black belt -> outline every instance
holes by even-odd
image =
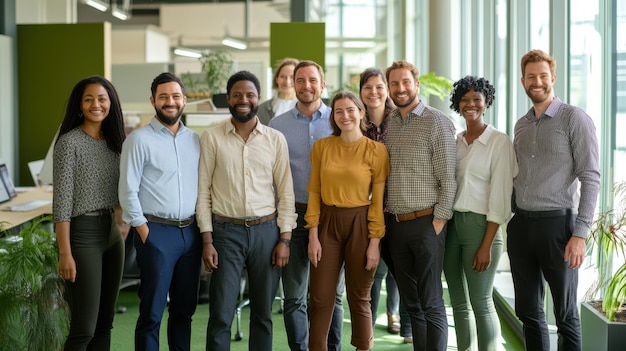
[[[302,210],[306,211],[307,210],[307,206],[309,206],[305,203],[300,203],[296,202],[295,205],[296,209]]]
[[[180,220],[176,220],[163,218],[148,214],[144,214],[144,215],[149,222],[153,222],[162,224],[171,225],[175,226],[179,228],[183,228],[188,226],[194,222],[196,216],[192,216],[188,218]]]
[[[260,217],[242,218],[235,218],[227,217],[216,214],[214,214],[214,218],[219,221],[230,223],[238,225],[244,225],[248,227],[254,226],[268,221],[276,218],[276,212],[265,216]]]
[[[425,210],[416,211],[404,214],[394,214],[395,218],[397,222],[402,222],[407,221],[414,220],[418,218],[433,214],[434,210],[433,208],[423,209]]]
[[[565,216],[574,213],[572,209],[560,209],[544,211],[527,211],[519,208],[515,209],[515,214],[527,218],[545,218]]]
[[[101,209],[97,210],[89,212],[82,214],[85,216],[100,216],[107,215],[111,214],[113,210],[111,209]]]

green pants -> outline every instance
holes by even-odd
[[[499,229],[493,242],[491,252],[491,264],[486,271],[479,273],[475,272],[472,266],[475,254],[482,242],[487,225],[486,216],[470,212],[459,212],[455,211],[452,219],[449,223],[444,258],[444,272],[446,277],[455,324],[458,350],[497,350],[498,339],[500,335],[500,324],[492,298],[493,282],[502,251],[503,242],[501,233]]]

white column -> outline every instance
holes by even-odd
[[[458,33],[452,30],[453,26],[457,28],[460,21],[460,17],[459,12],[460,4],[458,0],[433,0],[429,2],[429,46],[423,49],[428,51],[428,59],[429,63],[427,67],[418,67],[421,74],[433,71],[438,75],[454,79],[458,78],[458,68],[461,64],[460,59],[460,39]],[[439,109],[445,113],[450,114],[449,103],[448,99],[441,100],[435,97],[429,99],[428,104]]]

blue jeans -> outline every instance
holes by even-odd
[[[546,218],[526,218],[515,214],[507,226],[508,238],[508,251],[515,290],[515,312],[523,324],[526,350],[550,350],[549,334],[544,309],[545,281],[549,284],[554,304],[554,310],[557,328],[559,350],[581,350],[582,346],[581,330],[577,302],[578,269],[569,269],[569,263],[563,260],[565,248],[571,236],[576,218],[576,214]]]
[[[308,325],[308,309],[307,305],[309,282],[310,264],[307,253],[308,247],[308,229],[303,228],[305,224],[304,217],[305,211],[297,208],[297,228],[292,231],[292,239],[289,262],[282,270],[282,276],[284,296],[284,322],[290,350],[295,351],[308,351],[309,330]],[[335,308],[328,340],[328,350],[341,350],[341,339],[343,323],[343,294],[345,286],[342,273],[340,281],[337,287]]]
[[[140,304],[140,312],[135,331],[135,350],[140,351],[159,351],[159,329],[169,293],[169,315],[167,329],[169,350],[190,350],[190,344],[192,316],[196,309],[198,298],[199,275],[201,263],[202,240],[195,222],[184,228],[152,222],[148,222],[149,234],[144,244],[134,228],[131,232],[137,252],[137,263],[140,269],[140,277],[141,281],[139,290]]]
[[[124,254],[124,243],[115,221],[109,213],[101,216],[78,216],[71,219],[70,226],[70,242],[73,256],[77,269],[77,275],[74,283],[66,281],[66,296],[71,312],[71,318],[70,331],[65,344],[65,350],[109,349],[111,332],[115,311],[115,306],[123,270]]]
[[[250,303],[250,326],[249,351],[263,351],[272,350],[272,307],[278,286],[281,270],[273,267],[271,260],[271,256],[279,238],[279,230],[275,219],[250,227],[213,220],[213,245],[217,251],[219,260],[218,269],[213,271],[209,290],[209,307],[210,315],[208,323],[206,349],[213,351],[230,351],[231,327],[239,294],[241,277],[245,266],[248,274],[249,297]]]
[[[455,211],[453,219],[449,222],[444,259],[444,268],[453,312],[458,349],[463,350],[477,349],[481,351],[497,350],[500,333],[500,322],[493,301],[493,284],[497,268],[502,253],[503,241],[499,228],[493,241],[491,249],[491,262],[489,267],[486,271],[478,273],[472,268],[474,257],[482,243],[487,226],[486,216],[470,212],[459,212]]]

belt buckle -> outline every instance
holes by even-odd
[[[255,220],[253,219],[245,219],[244,222],[244,226],[248,228],[252,227],[251,226],[251,224],[249,224]]]
[[[398,214],[394,214],[396,222],[400,222],[399,217],[398,219]]]

